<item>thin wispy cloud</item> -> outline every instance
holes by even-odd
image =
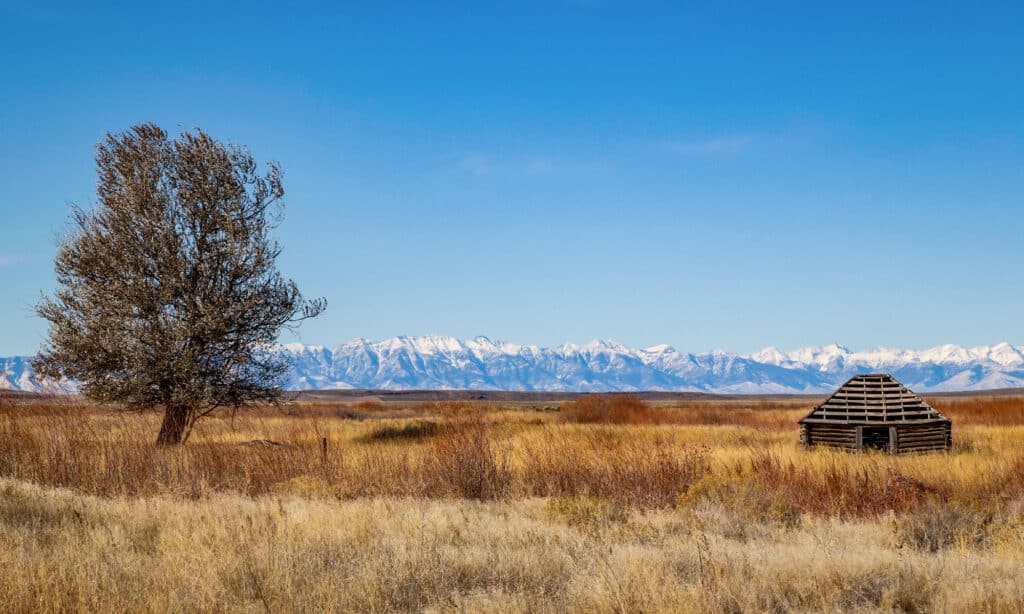
[[[752,145],[754,138],[749,135],[729,135],[697,140],[678,140],[665,142],[664,146],[666,150],[674,153],[693,156],[727,156],[739,154],[746,150]]]
[[[21,261],[20,257],[9,255],[0,255],[0,268],[6,268],[14,265]]]
[[[457,171],[480,177],[504,175],[519,175],[540,176],[553,174],[558,166],[554,160],[543,156],[527,156],[512,158],[503,158],[477,153],[473,153],[459,158],[454,165]]]
[[[495,173],[495,165],[489,157],[482,154],[470,154],[459,159],[456,163],[456,169],[462,172],[477,176],[486,176]]]

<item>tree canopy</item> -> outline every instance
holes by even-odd
[[[140,407],[162,407],[165,413],[157,443],[174,445],[186,439],[196,420],[219,408],[254,401],[279,401],[288,365],[272,348],[281,330],[320,314],[326,306],[324,299],[305,301],[295,283],[279,274],[275,262],[281,250],[269,233],[282,220],[284,191],[279,165],[271,162],[261,174],[252,155],[244,148],[219,142],[198,128],[172,139],[157,125],[142,124],[120,133],[108,134],[97,147],[98,203],[92,211],[72,206],[72,229],[61,239],[55,263],[58,288],[37,305],[37,313],[50,323],[49,335],[35,366],[44,375],[77,379],[85,396],[104,402],[118,402]]]

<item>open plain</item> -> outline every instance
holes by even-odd
[[[159,415],[93,406],[75,397],[0,396],[0,604],[10,611],[597,611],[916,611],[1011,612],[1024,610],[1024,397],[1011,394],[928,397],[930,403],[954,421],[954,448],[948,453],[897,456],[798,448],[796,421],[821,399],[808,397],[594,396],[571,397],[460,395],[378,395],[368,392],[357,395],[308,395],[283,408],[246,408],[200,422],[184,447],[156,447]]]

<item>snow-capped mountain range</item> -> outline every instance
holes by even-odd
[[[827,393],[858,372],[888,372],[915,391],[955,391],[1024,387],[1024,347],[1006,343],[970,348],[947,344],[926,350],[877,349],[855,352],[836,344],[784,352],[771,347],[743,356],[724,352],[684,353],[664,344],[636,350],[613,341],[594,341],[583,345],[567,344],[552,348],[495,341],[485,337],[463,340],[445,336],[399,336],[375,342],[357,338],[334,348],[294,343],[279,346],[294,368],[287,387],[296,390],[351,388],[382,389],[478,389],[525,391],[692,391],[722,393]],[[67,390],[68,386],[36,379],[28,357],[0,358],[0,388],[30,391]]]

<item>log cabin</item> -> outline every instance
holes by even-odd
[[[860,374],[851,378],[823,403],[815,407],[807,416],[799,420],[801,446],[829,446],[854,451],[877,449],[893,454],[946,450],[951,447],[951,421],[904,386],[889,374]]]

